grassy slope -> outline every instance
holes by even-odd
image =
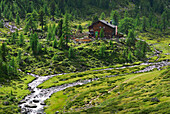
[[[166,70],[161,70],[163,71],[156,71],[140,74],[134,74],[123,76],[114,77],[92,82],[92,83],[81,86],[73,87],[54,94],[51,98],[46,101],[48,105],[48,106],[45,111],[48,114],[54,113],[56,111],[70,111],[72,112],[77,111],[81,111],[80,107],[84,107],[85,109],[90,106],[95,106],[95,108],[88,109],[88,110],[82,112],[89,113],[110,113],[115,111],[116,110],[120,113],[145,112],[146,110],[150,108],[157,112],[167,112],[169,107],[167,103],[170,103],[170,101],[168,82],[169,79],[162,79],[168,74],[162,75],[161,74]],[[156,97],[161,101],[159,102],[151,102],[151,98],[153,98]],[[158,110],[155,108],[159,106],[163,107],[162,108],[158,108]],[[118,95],[118,92],[120,92],[120,95]]]
[[[9,113],[13,114],[18,112],[18,110],[20,110],[18,106],[18,102],[24,98],[24,96],[28,95],[31,92],[26,88],[28,87],[27,84],[31,82],[31,81],[35,79],[34,77],[27,75],[25,76],[24,76],[18,79],[14,80],[13,80],[9,83],[7,83],[3,84],[0,88],[0,112],[1,114],[5,114]],[[4,102],[9,102],[9,105],[3,105]],[[11,93],[12,91],[12,95]]]

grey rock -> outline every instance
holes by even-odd
[[[55,114],[59,114],[59,111],[56,111]]]
[[[3,105],[9,105],[9,103],[10,102],[7,101],[3,102]]]
[[[152,98],[151,101],[152,102],[160,102],[160,100],[159,99],[155,97],[156,98]]]
[[[38,103],[40,101],[36,99],[33,100],[34,103]]]
[[[34,104],[26,104],[25,107],[32,108],[36,108],[38,106]]]
[[[21,101],[17,104],[22,104],[27,102],[24,100],[22,101]]]

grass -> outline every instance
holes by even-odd
[[[23,99],[24,97],[30,93],[30,91],[26,88],[28,87],[27,84],[31,82],[31,81],[35,79],[34,77],[27,75],[25,76],[24,76],[18,79],[14,80],[13,80],[9,83],[2,84],[0,88],[0,112],[1,114],[14,113],[12,114],[19,112],[19,110],[20,110],[18,106],[17,106],[19,101]],[[9,105],[3,105],[4,102],[9,102]]]
[[[167,103],[170,103],[170,97],[168,94],[168,89],[169,87],[167,86],[168,82],[166,82],[163,84],[160,83],[162,79],[168,75],[169,75],[166,70],[158,71],[156,70],[151,72],[138,74],[131,74],[127,75],[108,78],[103,79],[89,83],[85,85],[68,88],[65,90],[56,93],[52,95],[52,97],[46,101],[48,105],[49,106],[44,109],[47,114],[54,113],[57,111],[61,112],[65,112],[90,113],[110,113],[116,111],[121,114],[122,113],[137,113],[148,112],[148,108],[149,109],[153,110],[153,112],[167,112],[168,110],[169,109],[165,107],[168,107]],[[151,98],[153,98],[156,97],[161,101],[159,102],[151,102]],[[162,106],[162,108],[155,109],[160,106]],[[89,108],[87,107],[91,106],[94,108]],[[119,91],[120,95],[117,95]]]
[[[146,67],[146,65],[138,67],[127,68],[125,69],[117,69],[102,71],[87,71],[78,73],[74,73],[62,75],[56,76],[46,81],[38,86],[39,88],[43,88],[43,89],[55,86],[63,85],[64,84],[71,83],[75,82],[79,80],[92,79],[97,77],[102,78],[104,76],[114,75],[118,74],[122,74],[129,73],[142,69]]]

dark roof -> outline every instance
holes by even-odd
[[[112,28],[116,28],[116,26],[111,24],[108,22],[104,20],[100,20],[96,22],[95,22],[90,26],[88,27],[90,27],[97,23],[97,22],[101,22],[106,25]]]

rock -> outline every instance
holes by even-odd
[[[160,102],[160,100],[159,99],[155,97],[156,98],[152,98],[151,101],[152,102]]]
[[[38,103],[40,101],[36,99],[33,100],[34,103]]]
[[[7,101],[3,102],[3,105],[9,105],[9,103],[10,102]]]
[[[118,92],[118,95],[120,95],[120,92]]]
[[[32,108],[36,108],[38,106],[34,104],[26,104],[25,107]]]
[[[59,114],[59,111],[56,111],[55,114]]]
[[[40,105],[47,105],[43,102],[41,102]]]
[[[21,101],[17,104],[22,104],[27,102],[24,100],[22,101]]]

